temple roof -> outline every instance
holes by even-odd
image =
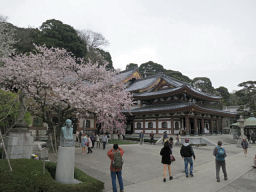
[[[136,80],[133,84],[126,89],[128,91],[135,91],[140,90],[146,88],[150,86],[156,81],[160,78],[156,76],[153,76],[149,78]]]
[[[135,93],[133,94],[134,98],[142,99],[146,99],[157,98],[165,96],[171,96],[176,94],[181,93],[183,92],[188,93],[196,97],[198,97],[213,100],[219,100],[222,98],[219,96],[211,95],[200,91],[196,89],[191,86],[184,84],[182,86],[174,88],[166,89],[153,92]]]
[[[126,90],[135,93],[133,94],[134,98],[143,99],[148,99],[157,98],[165,96],[166,97],[182,93],[187,93],[195,97],[199,98],[213,101],[217,101],[221,99],[222,97],[209,94],[196,89],[187,83],[185,83],[163,74],[158,74],[142,79],[138,79],[128,86]],[[170,88],[159,90],[153,91],[158,88],[158,85],[163,86],[160,82],[165,82],[165,85],[172,88]],[[128,72],[124,74],[124,75],[129,73]]]
[[[119,72],[121,73],[117,74],[117,79],[119,79],[121,81],[125,81],[131,79],[129,78],[137,77],[141,78],[138,72],[137,71],[138,69],[137,68],[135,69],[130,70]],[[137,75],[134,74],[137,73]]]
[[[244,123],[244,127],[248,126],[252,126],[255,127],[256,125],[256,118],[254,117],[248,117],[250,118],[246,119]]]
[[[157,84],[161,79],[164,80],[173,87],[179,87],[185,84],[186,83],[177,80],[171,77],[167,76],[163,74],[158,74],[142,79],[137,79],[131,86],[126,89],[129,91],[134,92],[147,88],[152,87],[153,84]]]
[[[208,108],[202,107],[193,103],[187,102],[189,103],[177,103],[167,104],[151,105],[139,108],[132,109],[131,111],[128,111],[133,114],[144,113],[156,113],[163,112],[182,112],[182,111],[186,112],[195,111],[208,114],[214,114],[224,116],[234,117],[237,114],[235,113],[229,112],[221,110]]]

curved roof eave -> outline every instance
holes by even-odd
[[[134,98],[146,99],[159,98],[165,96],[171,96],[175,94],[182,93],[183,91],[192,95],[192,96],[201,98],[214,101],[219,101],[221,98],[222,97],[209,95],[208,94],[201,92],[198,91],[193,88],[190,87],[186,85],[183,85],[183,86],[175,88],[163,90],[158,91],[154,92],[150,92],[144,93],[134,94]]]
[[[234,117],[237,115],[234,113],[228,112],[220,110],[215,109],[205,108],[199,106],[193,103],[180,103],[182,104],[170,105],[162,105],[162,108],[160,104],[160,106],[148,106],[131,110],[130,113],[136,114],[143,113],[149,113],[164,112],[168,111],[168,112],[187,111],[197,111],[203,113],[221,115],[219,116]]]

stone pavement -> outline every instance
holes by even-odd
[[[192,192],[197,191],[211,192],[212,191],[234,191],[233,188],[238,189],[237,185],[247,184],[240,189],[247,189],[247,186],[251,186],[252,190],[248,189],[243,191],[248,192],[255,191],[255,182],[250,182],[251,175],[256,175],[256,169],[251,170],[253,156],[256,152],[256,146],[249,148],[249,153],[248,157],[244,157],[241,148],[237,148],[235,144],[230,144],[224,145],[228,155],[227,162],[227,169],[229,180],[224,182],[222,178],[221,183],[217,183],[215,177],[215,169],[214,158],[212,154],[213,146],[198,147],[194,149],[196,156],[194,172],[194,177],[186,178],[184,172],[184,164],[182,159],[179,154],[180,147],[174,147],[173,151],[176,158],[176,160],[172,165],[172,169],[174,180],[163,183],[162,180],[162,169],[161,158],[159,154],[162,145],[152,145],[146,144],[142,145],[136,144],[126,145],[120,146],[125,150],[124,158],[123,177],[126,192],[133,192],[170,191],[174,190],[180,192],[188,190]],[[109,167],[110,161],[106,155],[108,149],[110,149],[113,145],[108,145],[106,150],[100,149],[94,149],[93,154],[81,154],[81,148],[76,148],[76,166],[84,171],[88,174],[104,182],[105,184],[105,192],[110,192],[112,188]],[[51,157],[51,161],[56,158]]]
[[[172,190],[176,191],[205,192],[210,192],[221,191],[223,192],[227,190],[231,191],[235,191],[236,186],[240,186],[240,189],[237,189],[237,191],[256,191],[256,187],[255,182],[252,181],[256,174],[256,170],[251,168],[253,156],[252,151],[254,155],[256,151],[255,148],[252,150],[250,150],[250,154],[248,157],[244,157],[243,153],[239,153],[235,155],[231,156],[226,159],[227,165],[227,169],[229,180],[224,182],[223,178],[220,183],[217,183],[215,177],[215,168],[214,161],[209,162],[195,167],[195,176],[192,178],[185,178],[184,173],[180,173],[174,176],[174,180],[163,183],[162,181],[162,177],[155,178],[151,180],[127,186],[125,187],[126,192],[132,192],[155,191],[165,191]],[[247,182],[242,178],[239,177],[245,174],[250,175],[255,175],[250,180],[246,180]],[[241,183],[237,185],[237,179]],[[247,186],[251,186],[250,188]]]

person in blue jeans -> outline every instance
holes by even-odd
[[[185,170],[186,177],[188,177],[188,164],[190,164],[190,175],[191,177],[195,176],[193,174],[193,161],[192,157],[193,157],[195,161],[195,155],[192,147],[189,143],[189,139],[187,137],[185,140],[185,144],[184,142],[180,150],[180,153],[181,155],[184,160]]]
[[[117,192],[116,181],[116,176],[118,179],[120,190],[120,192],[123,192],[124,190],[122,175],[122,166],[117,168],[116,166],[115,168],[113,162],[116,157],[115,153],[120,153],[121,157],[123,156],[124,152],[122,148],[118,147],[118,144],[114,144],[112,149],[109,150],[107,154],[111,161],[110,168],[112,183],[113,192]]]

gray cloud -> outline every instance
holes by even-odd
[[[182,0],[131,0],[127,1],[113,0],[107,0],[103,1],[99,0],[56,0],[52,1],[48,0],[1,0],[0,14],[5,15],[9,17],[9,21],[16,25],[25,27],[29,26],[36,27],[40,26],[43,21],[53,18],[58,19],[78,29],[90,29],[101,33],[110,41],[110,46],[106,48],[112,55],[115,67],[124,69],[127,63],[136,63],[140,64],[149,60],[152,60],[163,65],[166,69],[178,70],[192,78],[200,76],[206,76],[210,78],[216,88],[222,85],[228,87],[230,91],[238,89],[237,84],[247,80],[255,80],[256,42],[255,36],[256,32],[255,19],[256,15],[256,2],[253,0]]]

